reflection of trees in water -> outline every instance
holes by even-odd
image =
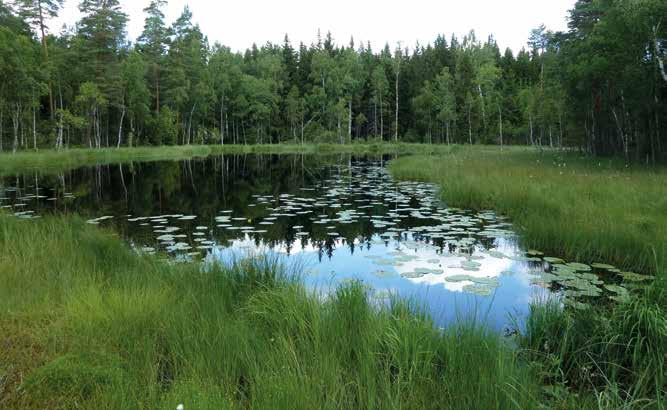
[[[186,214],[199,216],[194,222],[179,221],[178,226],[184,227],[202,225],[214,228],[221,210],[231,210],[234,217],[243,217],[248,221],[246,225],[258,227],[256,222],[272,212],[267,207],[276,207],[286,204],[279,196],[287,193],[301,198],[314,197],[318,193],[302,191],[301,187],[313,187],[332,180],[343,181],[349,190],[359,179],[359,175],[354,175],[353,165],[363,164],[367,159],[355,159],[348,155],[317,156],[300,155],[223,155],[182,161],[146,162],[129,163],[125,165],[103,165],[79,169],[56,175],[22,174],[10,182],[7,178],[0,178],[0,186],[18,186],[17,196],[24,196],[30,186],[38,193],[37,187],[47,188],[42,194],[49,196],[56,195],[60,200],[49,203],[39,200],[40,211],[75,212],[88,216],[115,215],[114,223],[122,235],[131,237],[138,236],[154,241],[151,228],[127,222],[126,215],[139,216],[155,216],[169,214]],[[330,236],[324,226],[314,224],[312,218],[320,214],[335,220],[339,208],[312,208],[313,213],[279,218],[270,225],[261,226],[267,233],[250,235],[256,245],[280,246],[291,253],[300,238],[302,246],[315,248],[321,257],[331,257],[337,246],[346,247],[353,254],[358,246],[370,249],[374,235],[385,231],[375,228],[370,219],[359,219],[349,224],[337,224],[338,242]],[[407,217],[400,220],[396,227],[402,229],[439,222],[432,220],[428,221]],[[238,232],[215,229],[215,240],[222,244],[238,237]],[[398,204],[384,203],[364,212],[368,214],[386,214],[388,209],[396,209]],[[248,206],[257,203],[255,195],[272,196],[267,206]],[[304,225],[303,230],[311,234],[307,237],[297,237],[293,225]],[[370,192],[350,195],[373,201],[379,199]],[[76,195],[76,200],[61,200],[66,191]],[[493,239],[481,239],[485,246],[493,246]],[[370,176],[374,183],[382,182],[382,176]],[[419,201],[412,197],[410,207],[419,206]],[[433,244],[442,247],[442,241],[433,240]],[[346,196],[336,198],[343,201]]]

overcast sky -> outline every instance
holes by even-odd
[[[314,42],[319,28],[323,35],[329,30],[338,44],[348,44],[352,35],[356,43],[370,41],[375,51],[388,42],[393,47],[398,42],[411,48],[418,41],[422,44],[431,43],[440,32],[449,38],[453,32],[460,38],[473,28],[481,39],[493,33],[501,48],[510,47],[516,52],[524,46],[531,29],[543,23],[551,30],[565,30],[567,11],[573,7],[575,0],[349,0],[197,0],[170,0],[165,14],[169,24],[178,17],[186,4],[191,8],[194,22],[198,23],[212,45],[216,40],[236,50],[244,50],[254,43],[260,45],[268,42],[281,43],[286,32],[295,46],[301,41],[307,44]],[[143,10],[151,0],[120,0],[124,10],[129,16],[128,33],[133,41],[142,32],[144,16]],[[50,23],[56,33],[63,24],[73,25],[80,17],[77,6],[80,0],[65,0],[65,7],[57,21]]]

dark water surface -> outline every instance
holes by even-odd
[[[550,265],[520,248],[510,222],[490,211],[476,213],[447,207],[439,201],[436,187],[425,183],[393,181],[385,166],[388,157],[227,155],[179,162],[152,162],[82,168],[56,175],[41,175],[37,172],[0,179],[0,205],[28,223],[30,219],[51,213],[76,213],[86,216],[91,224],[111,226],[139,252],[164,254],[177,261],[196,259],[228,261],[249,254],[279,255],[287,265],[299,265],[308,286],[324,294],[340,283],[359,279],[373,288],[372,296],[382,302],[392,294],[413,298],[424,306],[441,326],[456,319],[474,317],[499,330],[509,324],[509,315],[524,316],[532,299],[545,297],[548,281],[540,280]]]

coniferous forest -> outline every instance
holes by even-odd
[[[515,53],[499,48],[494,38],[478,39],[473,31],[462,38],[440,35],[431,43],[401,47],[389,44],[378,50],[350,39],[334,39],[335,33],[318,33],[313,44],[292,44],[287,34],[283,44],[254,44],[242,54],[217,43],[211,45],[187,8],[171,26],[164,21],[165,0],[153,0],[145,10],[145,28],[137,40],[126,37],[127,16],[116,0],[82,0],[78,6],[83,16],[73,28],[50,27],[50,22],[61,10],[63,0],[17,0],[0,2],[0,151],[12,151],[44,148],[198,144],[228,144],[390,141],[442,144],[527,144],[552,147],[572,147],[598,155],[620,155],[627,159],[656,162],[667,155],[667,139],[665,135],[667,86],[667,3],[663,1],[578,0],[569,17],[569,31],[553,33],[542,26],[527,34],[527,47]]]

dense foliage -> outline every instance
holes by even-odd
[[[542,26],[531,32],[527,50],[501,52],[493,37],[481,42],[472,32],[461,39],[439,36],[432,44],[374,50],[367,44],[336,45],[330,33],[310,45],[293,46],[286,35],[283,45],[269,43],[237,53],[220,44],[210,45],[187,8],[170,27],[164,21],[165,0],[153,0],[146,9],[145,29],[134,44],[128,40],[125,31],[127,17],[116,0],[81,0],[79,8],[83,16],[74,28],[66,28],[58,35],[48,34],[48,20],[59,12],[63,0],[0,0],[0,149],[77,146],[91,147],[207,143],[346,142],[371,139],[440,143],[522,143],[553,146],[576,146],[596,154],[625,154],[627,159],[658,160],[667,154],[663,124],[667,124],[667,74],[664,67],[667,43],[667,3],[660,0],[578,0],[569,17],[569,32],[552,33]]]

